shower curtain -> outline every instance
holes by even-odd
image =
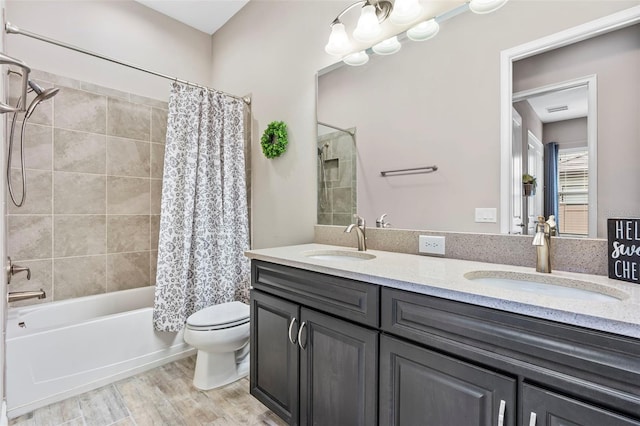
[[[189,315],[208,306],[235,300],[247,300],[250,277],[250,263],[242,253],[249,248],[249,232],[245,175],[243,101],[219,92],[174,82],[171,89],[166,141],[154,313],[153,318],[156,330],[177,332],[182,329]]]

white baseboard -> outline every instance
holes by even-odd
[[[2,403],[0,415],[0,426],[6,426],[8,425],[7,408],[6,404],[6,400],[3,400]]]

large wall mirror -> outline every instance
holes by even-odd
[[[548,2],[512,0],[495,14],[482,16],[466,13],[444,22],[437,37],[423,42],[404,42],[401,51],[392,56],[374,56],[362,67],[336,66],[318,72],[318,121],[334,127],[319,126],[319,136],[345,129],[355,153],[350,162],[352,204],[341,202],[345,216],[333,216],[344,221],[353,209],[370,221],[385,213],[395,228],[469,232],[530,233],[532,218],[555,211],[563,235],[606,238],[606,217],[640,217],[640,131],[640,30],[638,1],[560,1]],[[627,21],[609,25],[592,26],[589,34],[584,34],[584,24],[626,13]],[[382,176],[383,171],[435,166],[437,171]],[[537,178],[536,195],[526,194],[521,181],[524,172]],[[329,169],[336,164],[318,162],[326,174],[338,176],[341,171]],[[333,187],[322,186],[319,171],[319,186],[326,201]],[[549,166],[555,165],[554,179],[547,177]],[[318,223],[330,219],[319,214]],[[551,36],[564,33],[562,41]]]

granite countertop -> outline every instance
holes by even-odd
[[[307,257],[309,253],[329,250],[358,252],[353,248],[316,244],[306,244],[248,251],[246,255],[250,258],[371,283],[496,309],[632,337],[640,338],[640,286],[610,279],[604,276],[555,271],[550,274],[538,273],[532,268],[486,263],[372,250],[366,250],[367,254],[376,255],[373,259],[361,261],[347,260],[324,260]],[[539,281],[557,280],[568,286],[586,289],[594,289],[617,298],[605,301],[582,300],[567,296],[563,297],[550,296],[540,291],[528,291],[494,287],[467,279],[465,275],[479,277],[496,273],[533,275]]]

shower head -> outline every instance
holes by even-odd
[[[28,82],[29,86],[37,95],[33,100],[29,106],[26,111],[25,118],[26,119],[30,118],[38,104],[41,102],[49,99],[56,95],[60,90],[57,88],[51,88],[45,89],[40,86],[36,83],[30,80]]]

